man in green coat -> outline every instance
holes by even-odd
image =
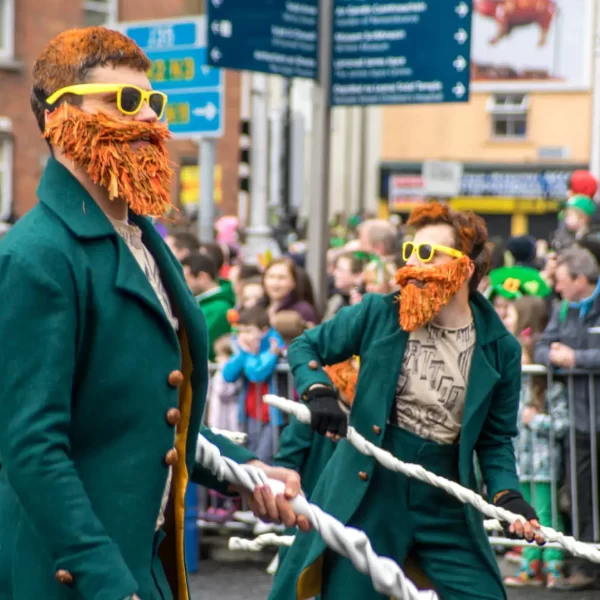
[[[406,462],[420,464],[429,471],[475,489],[474,454],[478,456],[489,497],[496,504],[523,516],[529,521],[511,525],[511,531],[532,541],[538,522],[534,511],[520,495],[513,446],[519,401],[521,350],[517,341],[507,332],[488,301],[475,291],[488,266],[487,233],[483,220],[470,213],[459,213],[442,204],[430,204],[414,212],[409,223],[416,230],[414,241],[403,244],[405,266],[397,272],[400,295],[369,295],[359,304],[342,310],[333,319],[305,333],[290,345],[288,356],[298,390],[312,411],[312,429],[338,440],[344,435],[348,420],[339,405],[337,393],[322,366],[360,355],[360,371],[349,423],[363,436]],[[415,561],[443,600],[502,600],[506,597],[498,567],[484,531],[482,515],[435,487],[387,470],[342,439],[312,492],[311,501],[347,525],[366,531],[377,554],[390,557],[402,566],[408,557]],[[305,600],[320,594],[322,600],[378,600],[386,597],[376,592],[369,577],[358,572],[348,560],[328,550],[317,532],[298,535],[275,579],[271,600]]]
[[[39,203],[10,230],[0,243],[0,337],[2,344],[0,403],[0,593],[10,600],[54,600],[189,599],[184,550],[184,496],[189,479],[226,493],[234,491],[195,463],[195,453],[207,388],[207,332],[202,314],[187,287],[180,266],[146,216],[162,214],[168,208],[170,169],[165,144],[169,129],[158,121],[164,110],[166,97],[152,91],[146,73],[151,63],[138,47],[124,35],[100,27],[63,32],[48,45],[34,66],[32,107],[52,152],[38,189]],[[250,500],[260,518],[281,519],[290,525],[296,520],[286,500],[258,486]],[[201,432],[218,446],[223,454],[239,462],[256,462],[252,454],[205,429]],[[288,470],[265,467],[269,476],[285,481],[289,498],[299,491],[299,476]]]

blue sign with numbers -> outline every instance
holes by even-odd
[[[167,93],[169,98],[165,116],[174,138],[218,137],[222,135],[223,121],[223,75],[221,70],[207,66],[206,29],[206,21],[204,17],[119,23],[116,28],[134,40],[147,55],[152,62],[148,75],[154,89]]]
[[[332,76],[331,105],[368,105],[467,102],[469,98],[470,68],[470,48],[472,0],[429,0],[415,1],[371,0],[335,0],[332,48]]]
[[[208,63],[217,67],[254,71],[291,77],[317,78],[318,66],[318,0],[291,1],[287,0],[264,0],[258,3],[251,0],[206,0],[208,20]]]

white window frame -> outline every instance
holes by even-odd
[[[523,141],[528,139],[528,122],[527,115],[529,107],[529,99],[527,94],[506,93],[489,96],[487,103],[487,111],[490,115],[490,136],[492,140],[497,141],[505,140],[512,141]],[[519,135],[514,133],[508,133],[505,135],[499,135],[496,133],[495,124],[500,119],[507,122],[507,129],[510,129],[511,123],[521,120],[525,120],[526,126],[526,130],[524,135]]]
[[[106,20],[104,25],[109,26],[114,26],[118,19],[119,5],[119,0],[108,0],[108,2],[101,2],[93,0],[84,0],[83,5],[83,11],[89,11],[106,14]]]
[[[14,59],[15,21],[15,0],[2,0],[2,4],[0,7],[0,25],[3,29],[3,36],[6,41],[5,46],[0,47],[0,59]]]
[[[2,180],[2,188],[0,191],[0,221],[7,221],[11,215],[12,211],[13,174],[13,159],[14,145],[12,135],[4,133],[0,130],[0,144],[4,145],[3,159],[0,162],[0,170],[3,174]]]

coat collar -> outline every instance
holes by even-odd
[[[38,187],[37,194],[40,202],[54,213],[76,237],[90,239],[117,235],[114,228],[102,210],[70,172],[54,158],[50,157]]]

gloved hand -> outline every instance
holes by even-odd
[[[528,521],[524,523],[518,521],[511,524],[504,522],[502,523],[505,535],[510,538],[521,538],[525,537],[528,541],[533,541],[534,537],[537,543],[541,545],[545,542],[543,536],[533,534],[533,528],[539,528],[540,526],[535,509],[526,501],[521,493],[513,490],[509,490],[496,496],[493,503],[497,506],[516,514],[521,515]]]
[[[339,405],[337,392],[332,387],[318,386],[309,389],[306,395],[306,401],[311,412],[311,428],[319,434],[324,436],[328,433],[344,437],[347,433],[348,417]]]

